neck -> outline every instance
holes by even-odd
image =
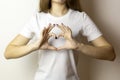
[[[68,12],[68,9],[64,3],[58,3],[52,2],[52,7],[51,5],[50,13],[54,16],[59,16],[57,17],[62,16]]]

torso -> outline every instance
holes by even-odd
[[[65,50],[57,51],[45,50],[41,50],[38,52],[39,56],[39,66],[38,70],[36,74],[35,80],[78,80],[78,77],[76,71],[74,60],[73,54],[72,50]],[[55,17],[53,16],[48,13],[39,13],[37,19],[38,20],[38,24],[39,26],[35,29],[34,30],[36,38],[39,36],[39,33],[43,28],[48,26],[50,24],[48,23],[55,24],[59,24],[63,23],[65,25],[70,27],[71,28],[73,37],[77,37],[82,26],[82,20],[78,19],[77,15],[74,11],[70,9],[67,14],[61,17]],[[64,38],[60,38],[56,40],[54,38],[50,38],[49,41],[50,44],[56,47],[62,46],[65,42]],[[56,27],[50,32],[55,32],[53,33],[58,34],[62,31]]]

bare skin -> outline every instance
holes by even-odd
[[[30,52],[32,52],[36,50],[42,49],[43,50],[47,50],[47,49],[51,50],[55,50],[70,49],[79,50],[77,51],[84,52],[82,53],[91,57],[104,60],[108,60],[113,61],[115,59],[115,55],[114,50],[111,44],[107,42],[103,36],[101,36],[96,39],[90,42],[94,45],[93,46],[84,44],[82,43],[80,43],[74,40],[71,34],[72,34],[72,32],[70,28],[63,24],[59,25],[58,24],[58,28],[59,28],[64,32],[59,35],[59,37],[63,37],[67,40],[66,41],[65,45],[61,46],[62,47],[56,48],[55,47],[48,44],[48,39],[51,37],[55,37],[57,36],[53,33],[50,33],[50,32],[54,27],[54,25],[49,25],[49,27],[44,29],[40,34],[40,38],[34,43],[27,45],[27,43],[28,43],[30,39],[27,38],[21,35],[17,35],[10,43],[7,47],[5,51],[5,57],[8,59],[12,59],[17,58],[30,54]],[[51,14],[51,15],[59,17],[59,16],[63,16],[68,10],[65,4],[65,0],[52,0],[52,6],[50,10],[49,10]],[[68,45],[70,46],[65,46]],[[63,34],[64,33],[64,36]]]
[[[92,41],[93,46],[84,44],[82,43],[80,43],[74,40],[76,39],[73,39],[72,34],[72,33],[71,29],[63,24],[57,26],[64,32],[59,35],[60,38],[60,36],[65,38],[66,39],[66,43],[62,46],[57,49],[57,50],[70,49],[77,50],[85,54],[86,55],[99,59],[107,60],[111,60],[111,61],[115,59],[115,55],[113,47],[101,36],[96,39]]]
[[[57,50],[55,47],[48,44],[48,40],[51,36],[55,37],[55,34],[54,33],[50,33],[49,35],[49,33],[54,27],[55,26],[50,24],[48,27],[49,28],[44,28],[42,32],[41,31],[40,36],[38,40],[34,43],[27,45],[27,43],[28,43],[30,39],[27,38],[21,35],[18,35],[14,38],[16,39],[13,39],[7,47],[5,52],[5,56],[7,59],[18,58],[26,55],[29,54],[29,53],[39,49],[44,50],[49,50],[47,49],[52,50]]]

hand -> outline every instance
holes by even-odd
[[[48,33],[56,26],[54,25],[49,24],[48,28],[44,28],[41,32],[40,35],[40,40],[39,40],[34,44],[38,47],[37,48],[44,50],[57,50],[57,48],[53,46],[52,46],[48,43],[48,39],[53,36],[54,37],[55,37],[57,36],[53,33]]]
[[[62,33],[57,37],[63,37],[67,40],[66,41],[64,45],[59,47],[58,49],[57,47],[57,50],[68,49],[77,49],[78,47],[78,42],[73,39],[72,37],[72,33],[71,29],[67,26],[66,26],[64,24],[58,25],[56,26],[62,30]]]

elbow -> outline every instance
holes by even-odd
[[[5,60],[6,58],[7,60],[16,58],[16,54],[15,53],[14,48],[15,47],[8,45],[4,53]]]
[[[7,48],[5,50],[4,55],[5,59],[11,59],[10,54],[11,56],[9,46],[7,46]]]
[[[5,53],[4,55],[5,59],[10,60],[8,59],[13,59],[20,58],[15,55],[16,54],[9,53]]]
[[[109,59],[110,61],[114,61],[116,58],[115,52],[111,53],[111,55]]]
[[[111,48],[110,53],[107,55],[109,55],[108,58],[109,61],[114,61],[116,59],[116,55],[114,50],[115,49]]]
[[[5,60],[6,59],[10,59],[10,56],[6,53],[4,53]]]
[[[114,61],[116,59],[116,55],[114,50],[111,46],[110,48],[107,48],[107,52],[106,52],[102,55],[98,57],[99,59],[103,60]]]
[[[8,59],[13,59],[17,58],[16,55],[15,55],[11,53],[6,53],[5,51],[4,55],[5,59],[10,60]]]
[[[16,59],[22,57],[17,55],[19,54],[15,54],[17,53],[10,51],[12,50],[6,50],[4,54],[5,59],[9,60],[10,59]]]
[[[4,53],[4,54],[5,59],[9,60],[7,59],[13,59],[14,55],[11,51],[11,47],[10,49],[8,48],[7,48]]]
[[[8,59],[12,59],[11,54],[10,53],[6,51],[4,54],[5,59],[10,60]]]
[[[110,61],[114,61],[116,57],[115,55],[114,57],[110,59]]]
[[[105,56],[98,57],[98,59],[104,60],[113,61],[117,58],[116,57],[115,53],[112,53],[108,54]]]

